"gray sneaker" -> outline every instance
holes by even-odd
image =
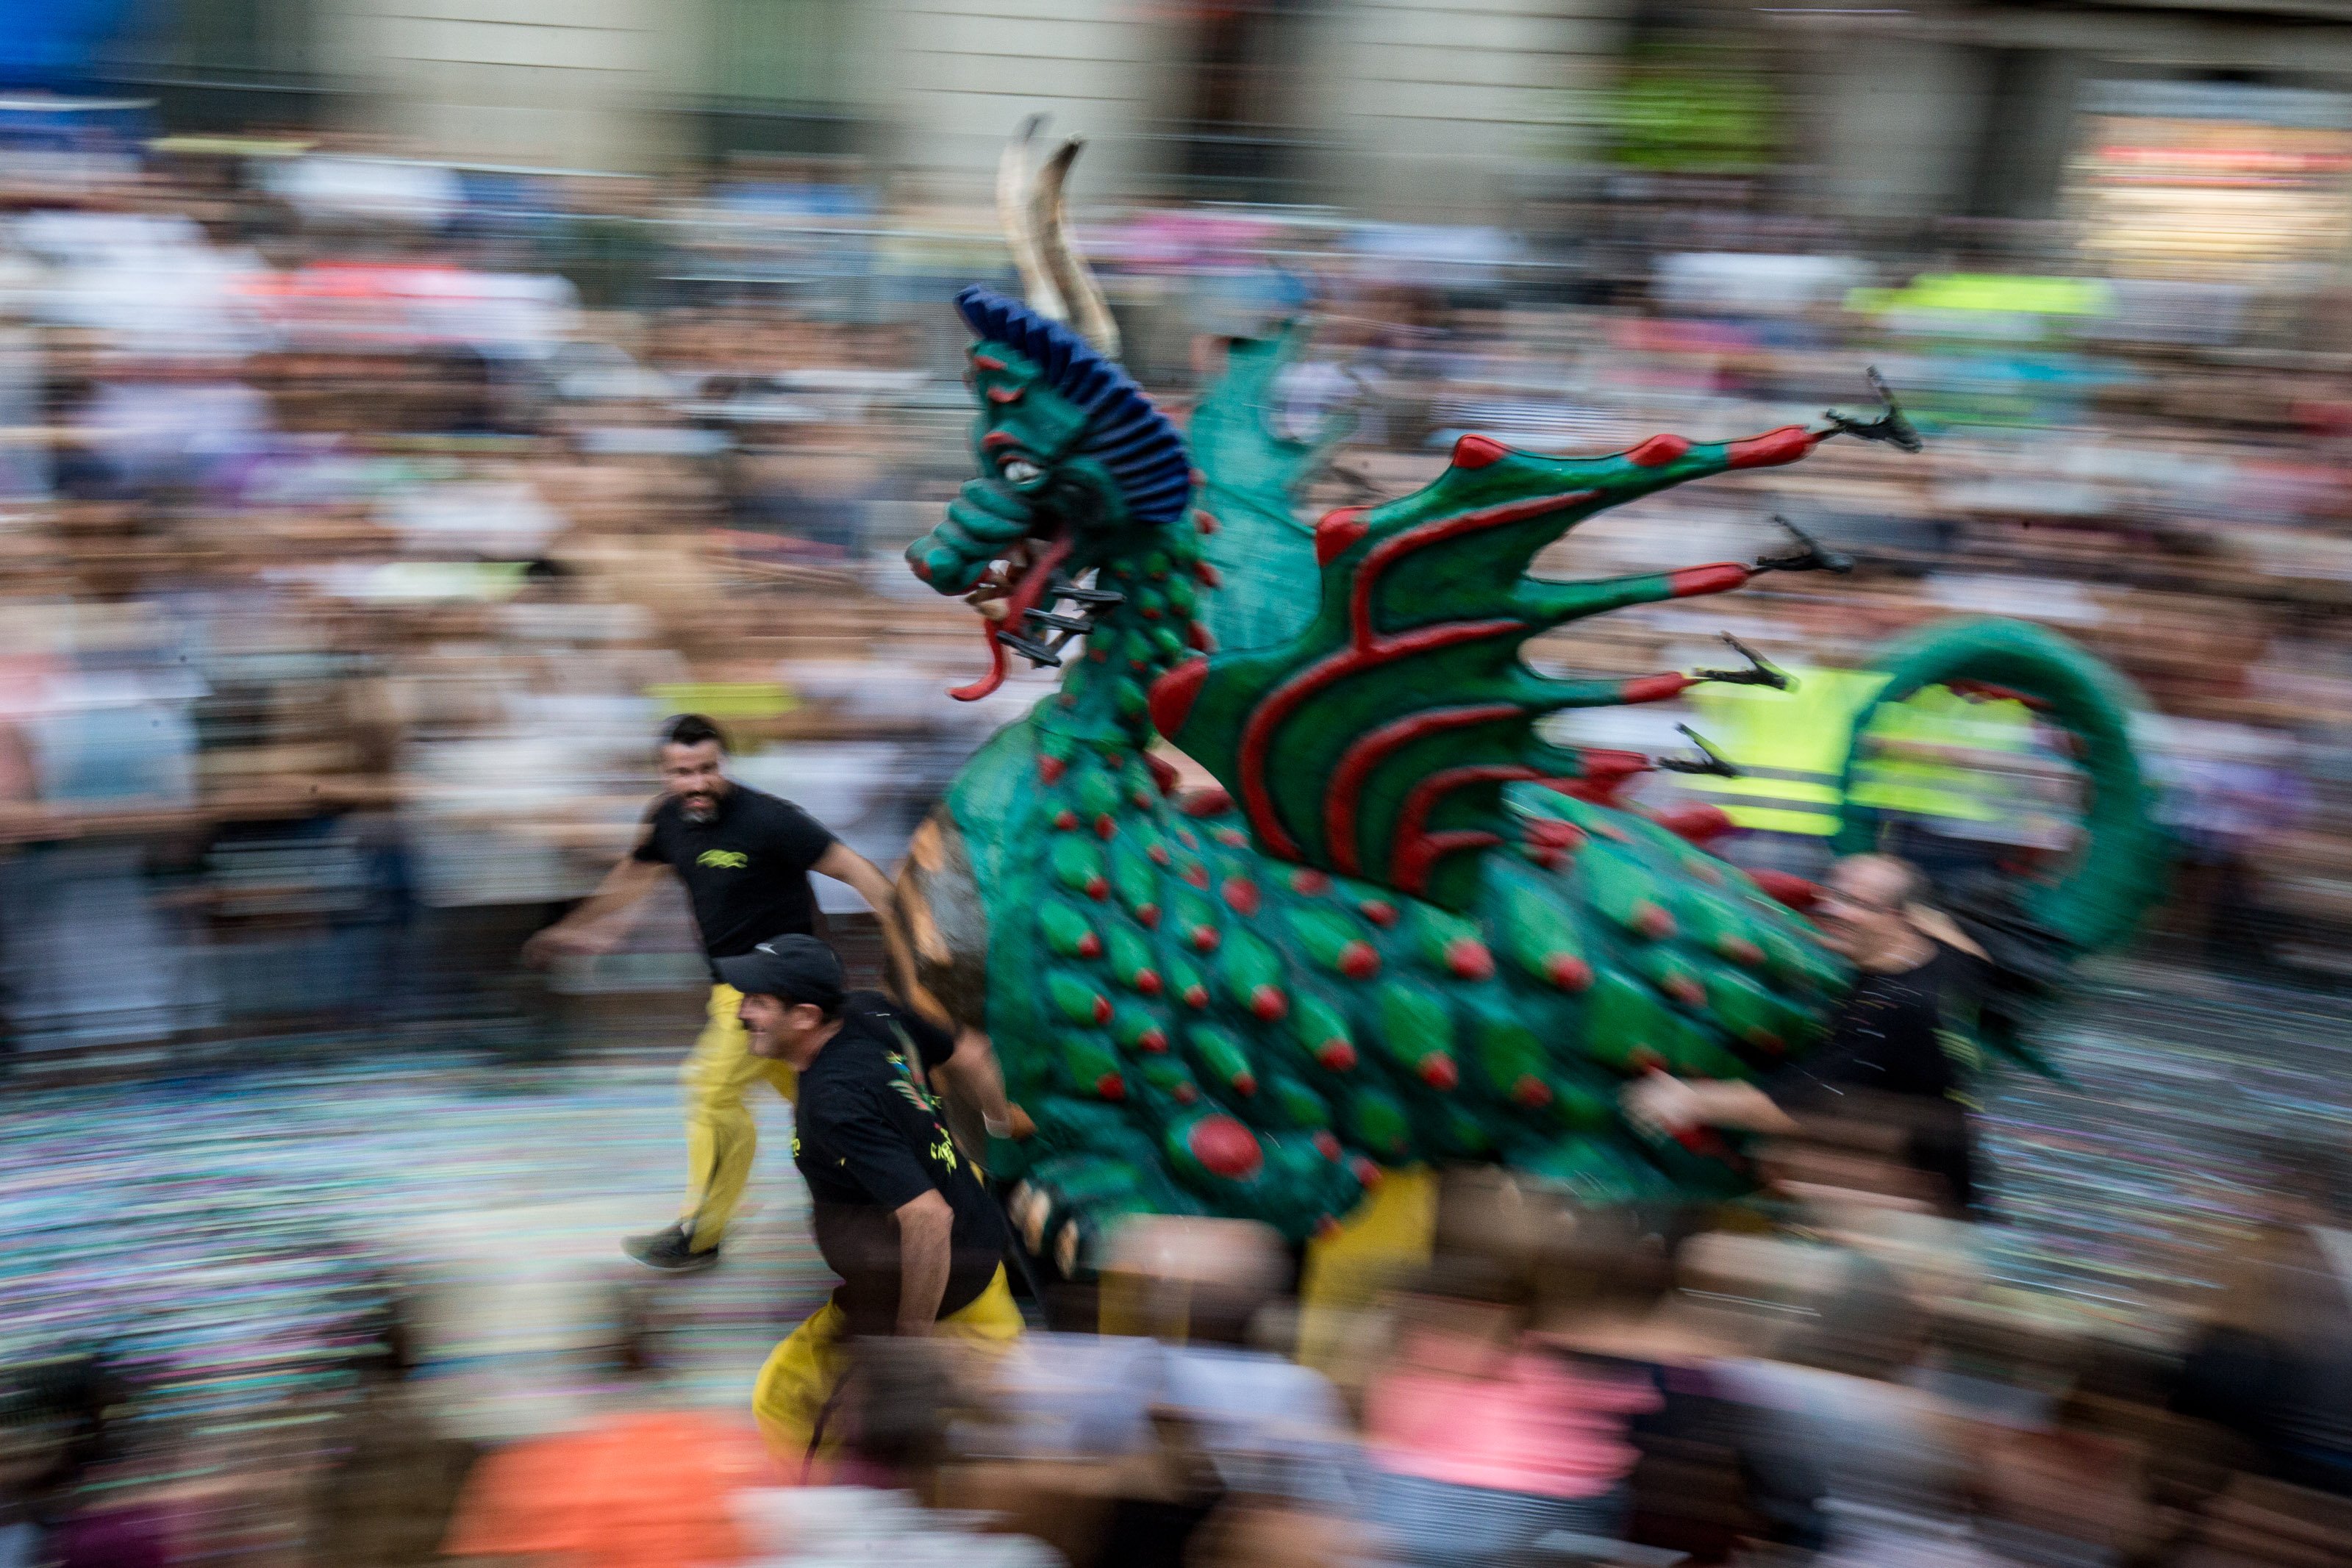
[[[623,1248],[629,1257],[646,1267],[660,1272],[683,1274],[701,1271],[716,1266],[719,1260],[719,1249],[717,1246],[698,1251],[692,1249],[689,1233],[682,1222],[660,1231],[625,1238]]]

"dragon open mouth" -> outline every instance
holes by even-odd
[[[1008,675],[1008,652],[1020,652],[1039,664],[1060,663],[1052,648],[1026,635],[1046,596],[1057,588],[1056,577],[1073,545],[1068,535],[1050,540],[1016,539],[1005,554],[990,564],[965,600],[980,613],[991,664],[989,671],[970,685],[952,689],[949,695],[961,701],[976,701],[995,692]]]

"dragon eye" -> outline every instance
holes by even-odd
[[[1011,483],[1024,484],[1038,477],[1043,471],[1037,465],[1024,458],[1015,456],[1005,459],[1000,466],[1001,476]]]

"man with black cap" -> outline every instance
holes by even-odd
[[[716,963],[722,981],[741,994],[740,1017],[755,1056],[790,1065],[799,1075],[793,1155],[810,1189],[814,1239],[826,1262],[843,1280],[829,1301],[774,1349],[758,1378],[753,1406],[763,1431],[788,1458],[803,1456],[819,1435],[820,1416],[842,1374],[848,1339],[857,1335],[949,1336],[997,1344],[1009,1343],[1023,1329],[1002,1265],[1006,1237],[999,1213],[948,1134],[926,1086],[927,1072],[953,1054],[954,1037],[870,991],[845,992],[842,967],[832,949],[810,936],[784,936]]]

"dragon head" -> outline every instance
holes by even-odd
[[[980,476],[965,484],[942,521],[907,549],[913,572],[942,594],[966,595],[982,615],[992,664],[988,677],[954,694],[968,699],[984,695],[1003,679],[1008,648],[1041,664],[1057,664],[1060,642],[1090,627],[1090,615],[1120,601],[1116,591],[1084,586],[1087,574],[1149,552],[1183,519],[1193,486],[1182,436],[1116,361],[1117,332],[1094,283],[1063,235],[1061,188],[1079,143],[1067,141],[1032,183],[1025,174],[1034,120],[1008,152],[999,202],[1031,302],[1026,305],[974,287],[959,293],[955,305],[976,339],[969,350],[969,378],[979,410],[971,436]],[[1076,601],[1082,619],[1055,612],[1061,599]],[[1069,300],[1084,331],[1057,319]]]

